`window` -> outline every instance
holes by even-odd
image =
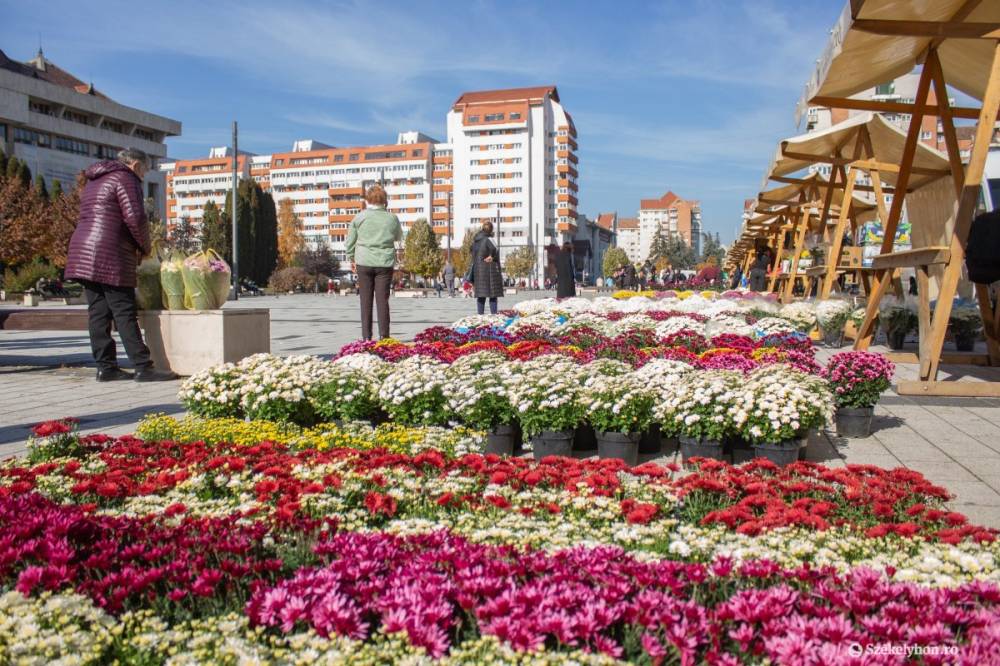
[[[480,119],[478,115],[471,115],[469,116],[468,117],[468,122],[471,123],[478,123]]]
[[[33,101],[29,101],[29,110],[33,112],[46,115],[53,116],[55,115],[50,105],[45,103]]]
[[[101,125],[102,129],[103,129],[119,133],[124,133],[124,126],[122,123],[109,120],[104,120]]]
[[[68,109],[64,111],[63,117],[68,120],[81,124],[90,125],[90,118],[86,114]]]
[[[134,129],[134,135],[140,138],[144,139],[148,141],[155,142],[156,140],[155,134],[151,131],[139,128]]]
[[[486,122],[502,121],[504,118],[504,113],[495,113],[493,114],[486,114],[485,119]]]
[[[13,135],[14,142],[34,145],[39,142],[40,134],[32,130],[18,127],[14,127],[14,137]]]
[[[405,157],[405,151],[378,151],[376,152],[365,153],[365,160],[377,160],[399,158]]]
[[[351,154],[350,153],[349,160],[352,161],[356,161],[359,159],[360,155],[361,154],[355,153]]]
[[[65,152],[84,155],[89,155],[90,151],[90,147],[88,143],[63,137],[55,137],[55,149]]]
[[[415,157],[422,157],[423,155],[423,149],[414,149],[412,152],[412,156]]]
[[[510,121],[520,120],[522,115],[518,112],[512,112],[509,117]]]

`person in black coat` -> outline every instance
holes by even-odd
[[[636,270],[633,264],[629,264],[625,267],[624,280],[624,289],[635,289],[637,286],[637,281]]]
[[[556,258],[557,290],[557,298],[566,298],[576,296],[575,283],[575,276],[576,274],[573,247],[572,243],[566,242]]]
[[[770,253],[766,250],[760,250],[750,268],[750,290],[757,292],[761,292],[765,291],[766,287],[767,272],[770,267]]]
[[[487,221],[482,224],[481,230],[474,236],[472,250],[472,280],[477,301],[477,310],[478,314],[484,314],[486,301],[489,300],[491,314],[496,314],[498,310],[498,298],[504,294],[501,271],[500,258],[498,249],[491,239],[493,228],[492,222]]]

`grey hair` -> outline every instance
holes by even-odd
[[[148,155],[143,151],[136,148],[129,147],[119,151],[117,154],[117,160],[126,164],[138,162],[148,167],[149,163]]]

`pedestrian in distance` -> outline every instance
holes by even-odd
[[[573,247],[572,243],[566,241],[563,245],[556,259],[557,298],[567,298],[576,296],[575,281],[575,265]]]
[[[493,232],[493,223],[486,220],[473,238],[472,257],[472,282],[477,302],[477,310],[478,314],[484,314],[486,301],[488,300],[491,314],[496,314],[498,310],[498,299],[504,292],[501,270],[499,251],[491,239]]]
[[[449,261],[445,265],[443,272],[444,282],[449,294],[449,297],[455,297],[455,269],[453,264]]]
[[[390,337],[390,318],[389,299],[396,256],[395,244],[402,239],[402,227],[396,215],[386,210],[387,196],[383,187],[376,183],[368,189],[365,195],[367,206],[355,216],[350,225],[346,242],[346,253],[357,276],[357,285],[360,298],[362,337],[366,340],[372,340],[373,299],[377,310],[379,338]]]
[[[128,148],[119,152],[116,160],[97,161],[84,172],[86,183],[81,194],[77,226],[70,240],[65,275],[83,284],[88,308],[88,326],[93,356],[97,365],[97,381],[133,380],[141,382],[173,380],[177,377],[173,372],[155,369],[138,324],[135,292],[137,266],[140,260],[151,252],[150,232],[142,194],[142,179],[148,167],[148,157],[140,150]],[[116,356],[116,344],[111,335],[112,320],[116,326],[127,354],[135,369],[134,375],[119,368]]]

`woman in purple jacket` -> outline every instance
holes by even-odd
[[[148,157],[141,151],[129,148],[121,151],[116,161],[103,161],[93,164],[85,171],[86,183],[81,194],[78,223],[70,241],[65,276],[83,283],[89,314],[89,333],[99,381],[130,379],[143,382],[176,379],[175,373],[154,369],[148,348],[144,342],[138,325],[135,295],[137,262],[152,249],[142,193],[142,179],[147,169]],[[117,362],[115,342],[111,336],[111,321],[114,321],[128,356],[135,368],[135,375],[120,369]]]

